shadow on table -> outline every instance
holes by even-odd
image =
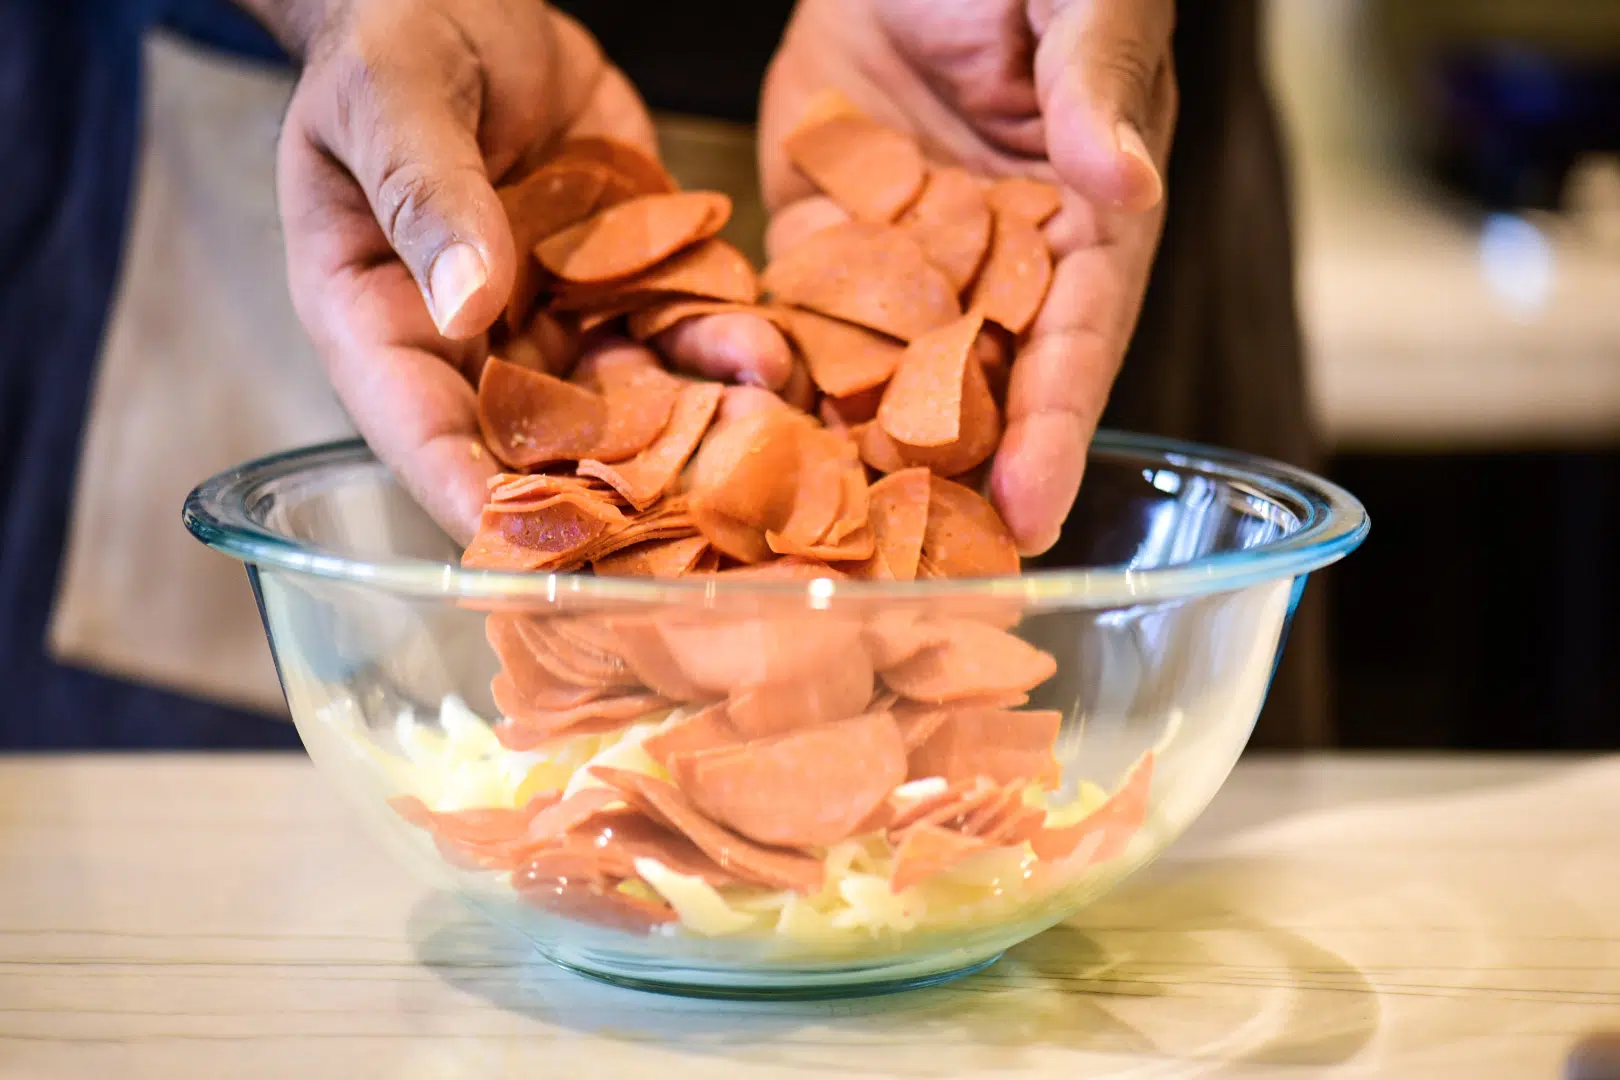
[[[611,988],[562,972],[539,959],[522,939],[485,922],[445,894],[430,896],[414,911],[410,931],[422,963],[447,982],[498,1007],[558,1029],[700,1057],[861,1073],[880,1060],[884,1071],[922,1077],[1025,1067],[1053,1054],[1142,1055],[1194,1064],[1235,1061],[1323,1066],[1346,1060],[1367,1044],[1379,1024],[1379,1000],[1364,976],[1341,957],[1289,931],[1239,915],[1242,895],[1263,884],[1264,868],[1231,859],[1170,869],[1138,884],[1128,883],[1069,922],[1009,951],[1003,960],[985,972],[945,986],[884,997],[801,1003],[695,1001]]]

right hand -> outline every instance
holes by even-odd
[[[475,532],[489,477],[501,469],[478,434],[475,391],[465,372],[479,371],[488,347],[485,332],[504,308],[517,265],[510,228],[493,185],[527,172],[565,137],[608,135],[657,154],[653,125],[636,92],[579,24],[536,0],[247,0],[304,64],[282,131],[277,177],[291,291],[297,313],[321,354],[335,390],[362,436],[427,511],[461,543]],[[753,316],[721,315],[682,328],[678,351],[689,367],[777,386],[787,378],[791,356],[777,331]],[[761,372],[760,355],[779,361]]]

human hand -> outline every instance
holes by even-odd
[[[1018,348],[1008,389],[1006,430],[991,471],[991,494],[1025,554],[1038,554],[1054,544],[1078,490],[1091,440],[1132,335],[1163,226],[1163,181],[1178,105],[1171,49],[1173,0],[802,0],[766,80],[761,113],[761,169],[766,201],[774,216],[767,246],[775,253],[843,215],[788,162],[782,145],[817,93],[833,87],[879,122],[913,134],[931,160],[956,163],[978,174],[1027,176],[1061,185],[1064,205],[1043,229],[1056,261],[1047,300]]]
[[[461,543],[473,536],[486,494],[486,480],[501,468],[479,436],[473,383],[489,350],[488,329],[505,308],[520,256],[494,184],[525,174],[566,138],[601,134],[657,154],[653,126],[635,90],[579,24],[537,0],[249,0],[249,5],[305,63],[282,130],[277,185],[292,296],[299,317],[319,350],[335,390],[360,433],[426,510]],[[792,359],[778,332],[752,315],[722,315],[688,321],[658,346],[689,369],[779,386],[788,376]]]

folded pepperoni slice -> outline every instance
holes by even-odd
[[[847,396],[825,396],[820,404],[820,417],[824,425],[830,428],[849,428],[852,437],[854,427],[874,419],[886,386],[881,385]]]
[[[1025,177],[1009,177],[996,180],[984,195],[985,199],[994,213],[1018,218],[1038,228],[1061,208],[1061,191],[1055,185]]]
[[[588,353],[576,370],[571,381],[599,394],[606,404],[606,417],[595,447],[575,457],[611,463],[628,459],[650,446],[668,424],[684,382],[665,370],[651,351],[632,343],[611,341]]]
[[[730,198],[719,192],[678,192],[634,197],[614,205],[541,241],[533,251],[544,267],[569,282],[591,284],[639,274],[689,245],[717,234],[730,217]]]
[[[788,331],[807,365],[812,380],[823,393],[842,398],[881,386],[892,376],[906,346],[893,337],[811,311],[785,309],[784,319]]]
[[[610,464],[589,458],[580,462],[578,469],[581,475],[596,477],[608,484],[637,510],[645,510],[675,486],[680,474],[708,430],[722,396],[722,389],[718,384],[689,382],[680,387],[667,424],[650,445],[626,461]]]
[[[889,474],[910,467],[908,462],[902,457],[901,448],[883,429],[875,419],[869,422],[855,425],[851,430],[863,462],[879,473]]]
[[[968,305],[983,310],[986,318],[1015,335],[1021,335],[1029,327],[1045,298],[1053,273],[1051,255],[1044,238],[1036,226],[1015,214],[994,214],[994,224],[990,250],[969,295]]]
[[[553,914],[576,921],[634,934],[646,934],[679,918],[672,907],[623,891],[610,882],[581,881],[570,878],[545,878],[513,884],[524,902]]]
[[[973,311],[910,341],[903,353],[886,390],[877,415],[878,424],[896,441],[914,447],[936,447],[954,443],[961,434],[963,395],[967,369],[972,365],[974,345],[983,321],[982,313]]]
[[[761,285],[776,301],[848,321],[908,342],[962,314],[956,291],[941,270],[929,263],[921,248],[904,230],[850,221],[818,231],[770,263],[761,277]]]
[[[840,544],[857,532],[870,527],[870,491],[865,470],[858,458],[858,451],[852,440],[840,435],[845,462],[842,479],[842,495],[838,515],[828,530],[824,539],[831,544]]]
[[[976,492],[960,484],[935,476],[930,478],[928,514],[921,552],[942,576],[954,578],[990,577],[1017,574],[1020,568],[1016,545],[1005,523],[989,502]]]
[[[675,192],[678,186],[674,179],[654,157],[634,146],[605,136],[576,136],[563,141],[553,158],[554,163],[569,163],[577,161],[593,162],[613,171],[631,196]]]
[[[799,170],[857,220],[885,223],[892,221],[919,195],[926,175],[925,161],[915,140],[859,114],[841,110],[806,122],[788,135],[782,144],[788,157]]]
[[[683,792],[707,815],[750,839],[777,846],[827,846],[851,836],[905,777],[905,750],[893,718],[886,713],[860,715],[730,747],[674,757],[671,768]]]
[[[673,785],[649,776],[614,769],[594,768],[592,772],[605,782],[642,799],[660,816],[668,821],[722,868],[740,878],[773,888],[789,889],[806,894],[818,892],[824,881],[824,866],[820,860],[805,854],[760,845],[711,821]]]
[[[710,238],[681,250],[646,270],[630,277],[596,284],[566,286],[558,292],[553,305],[562,310],[614,310],[626,314],[670,296],[700,297],[719,302],[751,305],[758,295],[758,279],[746,257],[732,245],[718,238]]]
[[[511,227],[517,259],[517,271],[505,314],[507,329],[515,334],[524,327],[542,290],[545,276],[532,253],[534,247],[544,239],[579,222],[591,214],[609,179],[608,170],[589,162],[558,162],[535,171],[520,182],[498,188],[497,192]]]
[[[991,212],[979,182],[965,170],[954,167],[938,167],[931,171],[920,196],[897,222],[916,239],[931,263],[940,268],[959,292],[973,281],[988,252],[992,226]]]
[[[853,446],[836,434],[812,428],[801,434],[797,489],[791,512],[779,532],[768,533],[767,538],[773,550],[783,554],[805,554],[802,549],[818,542],[829,532],[839,514],[844,494],[844,479],[848,463],[855,455]],[[778,538],[790,546],[786,549],[776,546]]]
[[[959,411],[958,436],[950,442],[942,445],[922,447],[895,441],[894,447],[899,457],[909,465],[923,466],[939,476],[954,477],[967,473],[987,461],[999,443],[1003,430],[1000,411],[991,392],[982,367],[970,357],[964,366]]]
[[[686,716],[677,722],[650,735],[642,741],[642,748],[649,756],[667,768],[673,756],[735,745],[743,740],[730,721],[726,703],[719,702]]]
[[[927,469],[911,468],[893,472],[872,484],[869,490],[869,519],[875,541],[875,554],[852,573],[858,577],[879,580],[911,581],[915,579],[927,525],[931,493],[930,477]],[[891,656],[885,661],[879,661],[880,668],[897,661]]]
[[[532,817],[524,834],[525,841],[532,844],[543,845],[559,839],[589,822],[607,808],[623,802],[621,795],[614,789],[599,787],[587,787],[543,809]]]
[[[610,503],[585,493],[558,494],[524,510],[487,506],[481,514],[479,531],[462,555],[462,566],[473,569],[533,571],[543,569],[564,570],[578,565],[577,557],[610,530],[623,527],[624,515]]]
[[[608,577],[645,577],[661,579],[678,578],[694,571],[710,548],[707,539],[699,535],[684,538],[649,541],[637,544],[626,549],[593,561],[592,565],[596,575]]]
[[[1043,860],[1066,859],[1084,846],[1089,850],[1086,865],[1111,859],[1124,853],[1130,841],[1146,820],[1154,765],[1154,756],[1151,749],[1136,763],[1123,783],[1103,804],[1076,825],[1054,829],[1041,829],[1028,838],[1036,855]]]
[[[875,674],[870,662],[860,650],[851,650],[844,661],[809,678],[733,688],[729,696],[728,719],[733,728],[747,738],[760,738],[856,716],[866,711],[875,687]]]
[[[601,440],[608,423],[607,401],[585,388],[539,372],[531,371],[492,357],[485,364],[479,382],[477,416],[483,437],[496,457],[510,469],[527,470],[552,463],[588,457]]]
[[[992,693],[1027,692],[1056,674],[1056,661],[1052,656],[995,627],[969,619],[941,619],[937,624],[949,634],[945,643],[925,650],[911,659],[883,671],[884,683],[906,698],[929,703],[943,703]]]
[[[983,839],[925,823],[921,823],[908,828],[896,851],[890,877],[891,892],[901,892],[957,864],[966,858],[989,847]]]
[[[950,710],[931,736],[910,753],[910,776],[914,779],[942,775],[950,783],[982,776],[1002,785],[1050,780],[1056,771],[1053,750],[1061,723],[1061,714],[1054,711],[1019,711],[985,708],[959,708]]]
[[[801,439],[810,421],[792,410],[772,409],[753,412],[711,430],[693,458],[688,492],[690,508],[695,522],[716,549],[743,562],[767,561],[770,553],[763,539],[767,530],[780,530],[792,512],[797,495]]]

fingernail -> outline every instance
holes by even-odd
[[[430,306],[436,324],[442,334],[453,323],[471,297],[488,282],[488,274],[482,258],[472,246],[464,242],[457,242],[445,249],[434,261],[429,275]]]
[[[1145,210],[1154,207],[1163,196],[1163,181],[1141,134],[1137,127],[1129,121],[1122,120],[1116,126],[1116,134],[1121,152],[1139,163],[1141,171],[1145,172],[1151,185],[1149,190],[1150,198],[1146,195],[1136,203],[1135,209]]]

